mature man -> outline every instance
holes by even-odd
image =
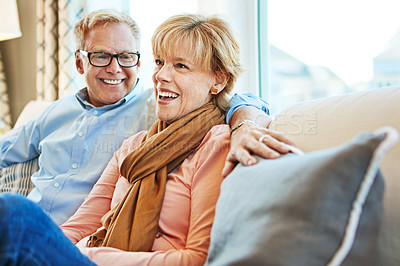
[[[152,107],[153,89],[143,90],[134,89],[138,82],[137,76],[140,66],[140,55],[139,51],[140,35],[138,26],[130,17],[118,12],[101,10],[94,12],[83,18],[75,27],[75,36],[78,48],[75,54],[77,71],[84,76],[87,87],[79,91],[76,95],[63,98],[53,103],[42,113],[23,127],[13,130],[0,139],[0,168],[29,160],[35,157],[39,157],[39,171],[33,174],[31,179],[35,187],[27,197],[38,203],[52,218],[58,224],[63,223],[76,211],[99,177],[113,154],[119,147],[123,140],[140,130],[147,129],[154,121],[155,116]],[[277,154],[273,149],[287,153],[286,145],[273,138],[264,145],[254,140],[267,132],[246,121],[240,125],[233,135],[232,144],[236,149],[231,152],[226,166],[228,172],[239,159],[246,164],[253,164],[249,152],[254,151],[266,157],[273,157]],[[246,118],[254,122],[256,116],[263,116],[265,123],[269,123],[268,116],[253,107],[243,107],[236,112],[231,125],[235,126]],[[248,104],[267,110],[263,101],[246,96],[236,96],[228,116],[237,108]]]

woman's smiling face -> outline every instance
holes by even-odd
[[[155,58],[156,67],[153,75],[153,79],[157,104],[156,112],[159,119],[170,124],[189,113],[197,109],[210,101],[212,96],[211,89],[216,86],[216,77],[213,72],[203,70],[200,65],[196,63],[190,48],[187,43],[183,42],[182,45],[177,46],[170,56],[166,58]]]

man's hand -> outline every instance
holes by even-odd
[[[273,159],[277,158],[282,154],[288,153],[289,151],[287,144],[294,146],[294,143],[291,141],[281,133],[271,130],[266,129],[271,120],[266,114],[253,107],[243,107],[236,111],[231,120],[231,126],[234,127],[246,119],[253,121],[257,124],[257,126],[250,123],[244,123],[232,133],[231,137],[230,148],[222,174],[224,178],[230,173],[239,162],[246,166],[257,164],[257,159],[251,154],[255,154],[266,159]]]

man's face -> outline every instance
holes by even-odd
[[[89,63],[89,59],[77,51],[75,54],[76,62],[76,66],[79,73],[84,75],[88,90],[90,103],[97,107],[112,104],[118,101],[128,94],[134,87],[136,83],[138,71],[140,66],[140,60],[136,67],[120,67],[116,58],[113,58],[111,64],[105,67],[99,67],[93,66]],[[137,52],[136,41],[128,25],[124,23],[111,23],[106,26],[102,25],[97,25],[84,36],[84,50],[88,52],[104,52],[114,54],[126,52]]]

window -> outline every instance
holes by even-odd
[[[310,99],[361,90],[372,89],[390,85],[400,85],[400,21],[397,14],[400,6],[400,2],[389,0],[373,0],[369,1],[357,0],[302,0],[269,0],[268,5],[268,11],[264,10],[263,15],[268,17],[268,33],[269,51],[267,61],[260,57],[260,62],[268,61],[269,74],[268,87],[272,112],[274,114],[291,104]],[[267,32],[263,30],[260,34],[260,38]]]

